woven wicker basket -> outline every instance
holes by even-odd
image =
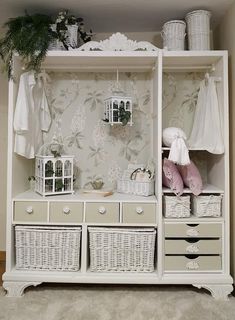
[[[80,243],[81,227],[70,227],[66,228],[62,227],[26,226],[16,226],[15,229],[16,257],[16,269],[25,270],[40,270],[63,271],[78,271],[80,267]]]
[[[196,10],[191,12],[186,15],[187,29],[189,45],[189,50],[210,50],[210,20],[211,14],[209,11],[203,10]]]
[[[116,228],[91,228],[90,226],[89,231],[90,262],[90,270],[93,272],[154,272],[154,258],[155,246],[156,230],[153,228],[129,229],[125,228],[120,229]]]
[[[148,182],[139,182],[132,180],[127,180],[121,179],[117,181],[117,192],[122,193],[132,194],[144,196],[149,196],[154,194],[154,180],[152,180]]]
[[[164,24],[162,30],[161,35],[163,39],[163,47],[168,50],[176,50],[176,51],[180,50],[184,50],[185,37],[185,33],[186,25],[184,21],[180,20],[173,20]]]
[[[220,217],[221,215],[221,207],[222,195],[206,195],[204,196],[194,196],[193,199],[193,214],[198,217]]]
[[[167,218],[175,218],[190,217],[190,196],[179,196],[181,197],[173,196],[164,196],[164,216]]]

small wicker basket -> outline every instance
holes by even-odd
[[[209,11],[203,10],[196,10],[191,12],[186,15],[187,29],[188,38],[189,44],[189,50],[210,50],[210,20],[211,14]]]
[[[180,50],[184,50],[185,36],[186,35],[185,31],[186,27],[186,23],[184,21],[180,20],[173,20],[165,23],[162,30],[161,35],[163,39],[163,45],[164,49],[171,50],[176,50],[176,51]]]
[[[193,214],[198,217],[220,217],[221,215],[221,207],[222,195],[206,195],[204,196],[194,196],[193,199]]]
[[[128,180],[123,179],[119,179],[117,182],[117,192],[121,193],[132,194],[143,196],[149,196],[154,194],[154,180],[151,180],[147,182],[140,182],[133,180],[128,179]]]
[[[64,271],[78,271],[80,267],[80,249],[81,227],[69,227],[27,226],[15,226],[15,233],[16,257],[16,269],[23,270],[31,270]]]
[[[164,216],[167,218],[177,218],[190,217],[190,196],[179,196],[181,197],[175,196],[164,196]]]
[[[124,228],[91,228],[90,226],[89,231],[90,264],[90,270],[93,272],[154,272],[154,258],[155,246],[156,230],[153,228],[134,228],[130,229]]]

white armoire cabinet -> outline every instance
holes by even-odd
[[[227,51],[169,51],[161,50],[146,42],[135,42],[118,33],[107,40],[99,42],[90,42],[78,50],[68,51],[49,51],[43,65],[44,71],[62,74],[69,71],[73,74],[102,72],[106,74],[111,72],[115,73],[117,69],[121,72],[133,73],[137,76],[147,72],[151,107],[151,119],[149,149],[146,159],[153,158],[156,165],[155,196],[145,197],[116,193],[108,197],[83,193],[79,190],[71,195],[42,196],[28,189],[28,177],[34,174],[34,160],[28,160],[14,153],[14,140],[13,119],[19,81],[9,81],[8,140],[7,228],[7,252],[6,271],[3,276],[3,285],[9,296],[21,296],[27,286],[36,286],[44,282],[69,283],[164,284],[186,284],[208,289],[215,299],[226,299],[231,292],[233,280],[230,275],[229,176],[228,68]],[[177,107],[177,102],[173,100],[169,111],[166,111],[170,102],[184,89],[183,78],[195,82],[195,72],[200,78],[208,71],[222,79],[217,85],[217,90],[223,126],[223,133],[225,152],[221,155],[213,155],[203,150],[191,150],[189,155],[203,163],[202,171],[204,183],[203,194],[222,194],[222,215],[218,218],[198,218],[193,215],[189,218],[168,219],[163,216],[163,196],[172,192],[168,188],[162,188],[162,160],[169,152],[168,148],[162,147],[162,129],[167,125],[178,124],[175,117],[170,119]],[[90,272],[88,227],[151,228],[156,229],[155,259],[153,272]],[[72,226],[81,228],[80,259],[80,269],[76,271],[20,270],[16,268],[15,231],[16,226],[54,226],[61,227]],[[196,267],[189,263],[192,256],[186,251],[191,239],[197,242]],[[14,78],[18,80],[23,70],[20,57],[14,56]],[[193,115],[183,115],[186,111],[181,109],[181,126],[187,130]],[[184,194],[190,194],[189,189],[185,189]],[[169,79],[175,83],[169,86]],[[133,104],[133,116],[135,113],[135,104]],[[135,126],[135,119],[133,119],[133,129]]]

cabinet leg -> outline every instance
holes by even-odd
[[[3,287],[7,292],[6,296],[9,297],[21,297],[23,294],[25,289],[30,286],[36,286],[42,283],[40,282],[30,282],[12,281],[4,281],[3,283]]]
[[[228,296],[233,290],[233,286],[230,284],[193,284],[193,286],[199,288],[199,289],[204,288],[208,290],[211,294],[214,299],[219,300],[228,300]]]

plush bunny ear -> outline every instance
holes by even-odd
[[[187,138],[186,135],[182,129],[173,127],[170,127],[163,130],[163,144],[169,147],[171,147],[168,159],[178,164],[185,165],[189,164],[190,162],[188,151],[187,147],[185,142]]]

